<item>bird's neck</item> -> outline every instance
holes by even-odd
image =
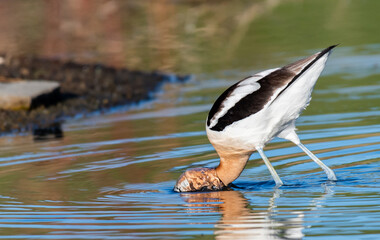
[[[223,183],[226,186],[230,183],[232,182],[239,177],[241,173],[244,169],[251,153],[247,152],[239,153],[234,153],[222,152],[222,154],[219,150],[218,153],[220,157],[220,163],[218,167],[216,168],[216,172],[218,177]]]

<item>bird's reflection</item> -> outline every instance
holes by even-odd
[[[304,219],[305,211],[292,211],[285,207],[282,211],[278,211],[276,203],[283,193],[281,189],[275,188],[271,197],[267,201],[269,202],[264,207],[261,205],[256,207],[249,203],[249,202],[240,191],[233,190],[229,191],[206,192],[192,193],[184,193],[180,195],[187,203],[188,211],[195,212],[199,211],[218,212],[222,214],[221,218],[215,226],[215,233],[216,239],[258,239],[262,240],[271,239],[302,239],[304,236],[303,231],[306,226]],[[323,207],[326,198],[334,194],[333,186],[324,185],[324,192],[322,195],[312,199],[307,211],[313,211]]]

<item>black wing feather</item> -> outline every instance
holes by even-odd
[[[260,111],[271,99],[276,90],[283,88],[279,94],[277,94],[276,98],[280,95],[319,59],[326,54],[337,45],[333,45],[316,54],[288,65],[280,69],[276,70],[259,80],[260,88],[256,91],[244,97],[231,108],[227,112],[226,114],[219,118],[217,124],[212,127],[211,130],[218,131],[223,131],[224,128],[235,122],[245,118]],[[234,90],[241,81],[240,81],[229,88],[216,100],[209,113],[207,121],[207,126],[210,126],[210,121],[215,114],[223,107],[223,103]],[[309,62],[306,67],[304,65]]]
[[[236,121],[240,120],[249,116],[261,110],[270,100],[275,91],[279,88],[282,87],[292,80],[295,74],[287,69],[280,69],[271,73],[258,81],[260,85],[260,89],[246,96],[236,103],[234,107],[230,108],[225,115],[218,119],[218,123],[210,129],[216,131],[221,131],[227,126],[231,124]],[[209,114],[208,124],[210,119],[210,115]]]

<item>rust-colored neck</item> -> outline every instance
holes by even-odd
[[[225,151],[222,151],[218,149],[217,151],[220,157],[220,163],[218,167],[216,168],[216,172],[218,177],[223,183],[226,186],[230,183],[232,182],[239,177],[241,173],[244,169],[251,153],[251,152],[229,153]]]

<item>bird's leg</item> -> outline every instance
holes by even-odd
[[[265,155],[262,148],[258,147],[256,149],[259,153],[270,172],[277,186],[283,185],[283,183],[279,176],[278,175],[268,159]]]
[[[307,154],[307,155],[323,169],[327,175],[328,179],[331,180],[336,181],[337,179],[335,174],[334,171],[327,166],[320,160],[310,151],[300,142],[296,144]]]

